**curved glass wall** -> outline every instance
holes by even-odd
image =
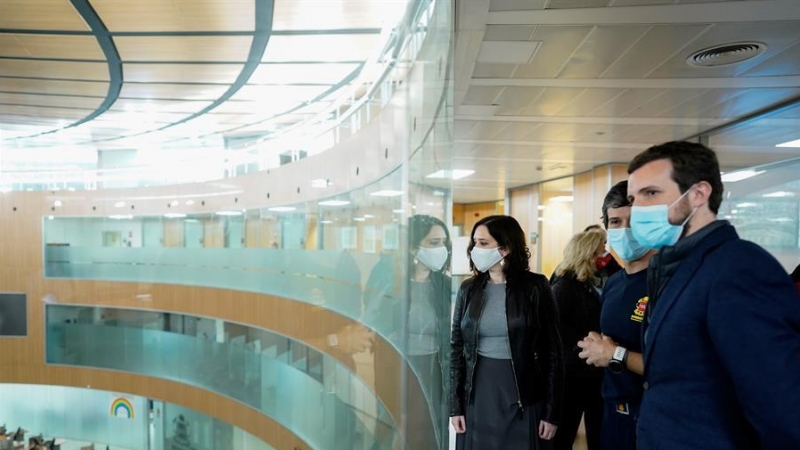
[[[47,363],[61,364],[117,370],[168,379],[210,390],[242,402],[269,416],[317,448],[357,449],[390,448],[377,440],[392,440],[394,427],[384,407],[362,381],[335,359],[290,339],[265,330],[208,318],[146,311],[60,305],[47,305]]]
[[[120,450],[167,450],[179,448],[190,448],[194,450],[274,450],[271,446],[239,428],[182,406],[132,395],[72,387],[45,385],[15,384],[0,384],[0,414],[8,433],[20,428],[27,430],[25,441],[35,436],[41,436],[44,441],[54,440],[61,443],[61,448],[73,448],[94,443],[99,448],[110,446]]]
[[[197,285],[270,294],[315,305],[320,311],[342,314],[361,323],[355,327],[319,334],[328,345],[319,349],[326,353],[341,352],[355,376],[380,392],[391,418],[382,418],[377,401],[367,401],[361,393],[343,409],[329,396],[316,375],[271,357],[257,356],[245,347],[157,329],[119,327],[112,324],[80,323],[48,323],[48,352],[62,342],[61,351],[48,354],[49,360],[99,365],[119,369],[159,368],[163,375],[183,380],[202,375],[188,372],[191,365],[171,364],[169,358],[149,348],[193,348],[192,352],[168,352],[172,359],[224,354],[237,381],[225,384],[218,378],[196,379],[213,387],[223,387],[237,400],[247,396],[250,381],[243,375],[260,369],[262,385],[266,376],[277,377],[270,381],[292,383],[292,389],[280,389],[274,401],[291,401],[301,405],[285,418],[288,428],[303,436],[330,432],[330,424],[315,430],[302,425],[332,417],[350,430],[336,435],[339,440],[355,439],[357,449],[367,435],[382,448],[445,449],[448,443],[445,388],[449,322],[452,293],[448,275],[437,275],[435,282],[415,257],[423,238],[411,228],[416,216],[429,216],[451,224],[452,128],[452,2],[424,0],[416,4],[416,18],[406,23],[410,39],[391,53],[392,75],[367,90],[369,97],[352,105],[336,124],[340,134],[332,142],[344,142],[368,123],[401,162],[377,174],[373,162],[389,160],[386,148],[359,148],[360,174],[335,174],[338,193],[341,186],[360,186],[335,195],[324,195],[326,183],[322,183],[316,200],[296,203],[272,200],[268,206],[194,215],[173,214],[157,217],[142,211],[105,217],[64,217],[56,215],[43,218],[44,272],[57,286],[63,278],[139,282],[138,292],[147,292],[150,283]],[[116,355],[117,360],[90,354],[77,358],[66,349],[99,345],[97,355],[110,350],[102,347],[115,340],[131,348]],[[79,288],[96,290],[69,303],[103,302],[104,288],[88,283]],[[135,193],[115,190],[114,197],[129,204]],[[274,399],[244,398],[264,406]],[[390,344],[374,343],[373,332]],[[187,187],[176,186],[175,194],[185,195]],[[310,411],[320,417],[311,421],[305,415]],[[274,169],[269,177],[280,177],[280,169]],[[318,448],[334,448],[331,440]],[[71,295],[67,288],[58,295]]]

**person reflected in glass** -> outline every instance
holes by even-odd
[[[513,450],[550,449],[557,430],[562,400],[563,365],[557,308],[546,277],[529,271],[530,253],[526,245],[524,232],[517,221],[511,216],[495,215],[480,219],[472,229],[468,252],[473,276],[462,282],[457,295],[451,330],[450,409],[451,422],[457,434],[456,445],[457,450]]]
[[[387,257],[374,268],[367,283],[368,296],[364,302],[367,308],[366,323],[372,325],[381,322],[390,326],[384,328],[391,331],[389,338],[401,347],[410,367],[406,378],[409,382],[406,394],[408,404],[405,421],[407,449],[422,449],[447,448],[446,419],[444,397],[444,373],[448,359],[449,320],[451,308],[451,280],[448,271],[452,248],[449,230],[441,219],[427,215],[416,215],[409,218],[408,235],[408,267],[404,270],[396,265]],[[379,350],[375,355],[376,374],[385,364],[383,354]],[[376,384],[398,382],[382,376],[376,378]],[[396,275],[407,274],[406,286],[396,281]],[[400,288],[407,287],[408,301],[404,301]],[[393,390],[398,386],[386,386]]]
[[[603,450],[636,450],[636,426],[643,392],[642,325],[648,301],[647,290],[647,268],[649,260],[655,252],[639,243],[633,236],[630,226],[631,204],[627,196],[628,181],[624,180],[612,187],[605,197],[602,207],[602,218],[608,234],[608,244],[612,253],[623,262],[624,269],[610,277],[602,293],[602,303],[600,324],[602,333],[590,332],[578,345],[582,350],[578,356],[595,367],[606,368],[602,388],[602,395],[605,402],[601,436]]]
[[[576,344],[591,332],[599,332],[601,307],[597,275],[599,262],[605,255],[606,233],[601,229],[591,229],[572,236],[564,251],[564,258],[556,268],[550,282],[559,311],[561,338],[564,344],[565,376],[564,414],[559,432],[555,439],[555,450],[571,450],[582,418],[584,417],[588,450],[599,450],[603,407],[601,392],[603,370],[586,364],[579,356],[580,349]]]

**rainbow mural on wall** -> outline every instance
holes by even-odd
[[[111,404],[110,412],[110,416],[115,417],[129,419],[134,419],[135,413],[133,406],[130,401],[124,398],[120,397],[114,400]]]

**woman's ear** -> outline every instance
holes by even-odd
[[[499,248],[498,246],[498,250],[503,257],[506,257],[511,252],[504,247],[500,246]]]

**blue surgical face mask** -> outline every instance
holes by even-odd
[[[643,257],[650,249],[639,243],[634,237],[631,228],[612,228],[607,230],[607,240],[608,244],[620,258],[626,261],[635,261]]]
[[[663,204],[659,205],[643,206],[632,205],[630,222],[633,236],[638,242],[646,247],[654,249],[660,249],[661,247],[674,245],[680,239],[685,225],[697,211],[696,207],[681,225],[674,225],[669,222],[668,211],[694,188],[694,184],[674,202],[670,205]]]

